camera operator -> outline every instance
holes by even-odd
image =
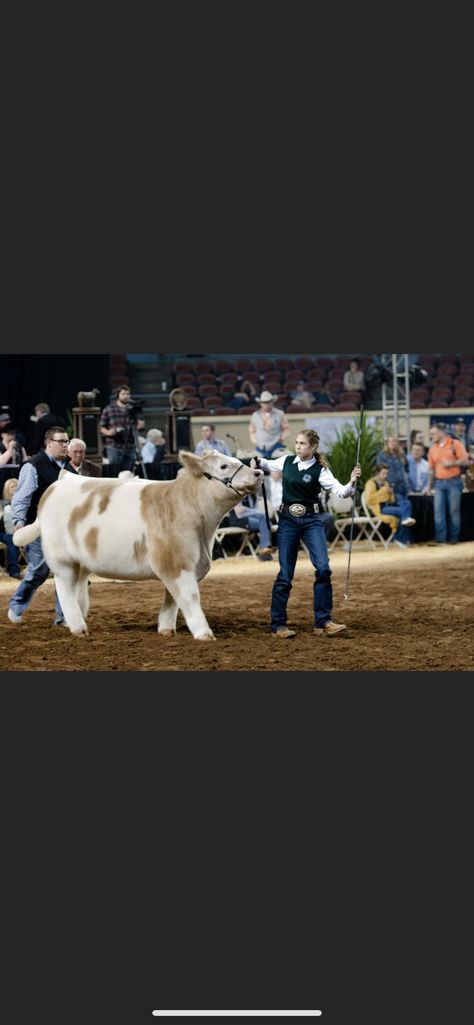
[[[115,400],[103,409],[100,420],[100,430],[105,442],[106,457],[111,468],[112,475],[116,476],[123,470],[132,470],[136,459],[138,455],[134,438],[134,426],[138,429],[144,427],[144,421],[136,418],[138,411],[131,399],[130,389],[126,386],[120,386],[117,391]]]

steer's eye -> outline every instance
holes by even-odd
[[[224,471],[228,469],[228,465],[224,464],[220,466],[221,471]]]

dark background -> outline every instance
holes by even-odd
[[[69,412],[77,405],[77,393],[98,388],[100,392],[97,402],[102,408],[109,403],[109,377],[110,355],[65,355],[30,355],[18,354],[0,356],[0,405],[8,405],[12,413],[15,426],[25,434],[27,441],[33,426],[30,417],[34,412],[35,405],[45,401],[54,413],[58,414],[67,426]]]

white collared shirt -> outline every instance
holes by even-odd
[[[322,487],[326,490],[331,492],[341,498],[351,497],[354,493],[354,486],[351,481],[346,485],[342,485],[334,476],[328,468],[322,467],[319,480]],[[283,471],[284,465],[288,456],[284,456],[271,460],[260,457],[259,458],[261,468],[269,472],[272,470],[278,470]],[[297,465],[300,472],[304,471],[314,465],[317,461],[315,457],[302,461],[299,456],[295,456],[293,463]]]

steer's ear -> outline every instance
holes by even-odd
[[[181,451],[178,455],[179,460],[185,468],[191,472],[195,476],[202,476],[202,458],[193,454],[193,453],[185,451]]]

